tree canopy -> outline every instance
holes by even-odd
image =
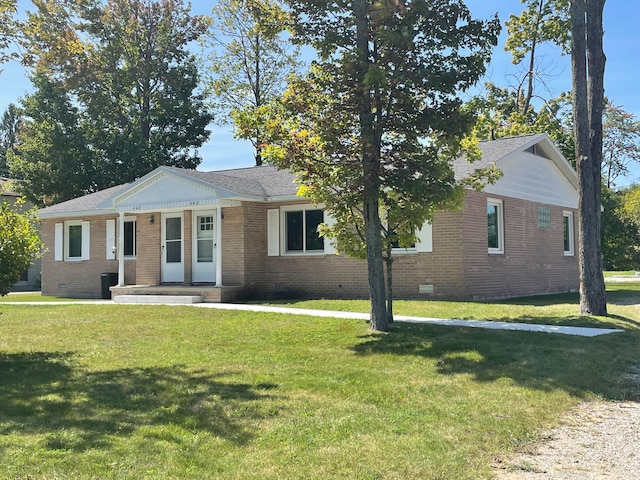
[[[362,230],[365,241],[371,303],[371,325],[374,330],[387,330],[383,266],[380,206],[388,198],[406,207],[407,231],[415,232],[430,216],[435,207],[455,197],[456,187],[450,162],[462,152],[461,138],[471,129],[474,115],[463,107],[458,94],[475,84],[484,72],[500,28],[497,18],[487,21],[474,20],[463,2],[454,0],[401,2],[391,1],[370,2],[363,0],[330,4],[317,0],[292,0],[287,2],[293,11],[295,40],[312,45],[320,57],[308,75],[291,83],[283,101],[284,114],[269,122],[274,129],[269,152],[273,161],[298,173],[306,188],[305,195],[323,202],[336,219],[336,229],[349,224]]]
[[[207,23],[202,17],[193,17],[181,0],[118,0],[77,2],[70,0],[59,0],[55,2],[35,2],[39,10],[28,14],[25,29],[28,51],[27,59],[35,66],[33,79],[36,91],[23,100],[25,115],[23,134],[19,135],[11,168],[25,180],[25,191],[34,202],[43,204],[134,180],[161,164],[193,169],[202,161],[195,150],[210,137],[206,128],[212,117],[205,107],[202,93],[198,93],[199,78],[195,57],[187,47],[204,33]],[[73,188],[67,189],[68,181],[55,193],[58,178],[50,173],[66,169],[75,175]],[[56,136],[61,131],[51,127],[52,122],[71,135]],[[51,178],[47,185],[43,184],[47,175]],[[48,112],[46,119],[38,109]]]

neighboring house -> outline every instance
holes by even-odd
[[[13,288],[14,291],[27,290],[36,290],[40,289],[40,279],[41,261],[38,257],[29,268],[23,272],[19,280]],[[25,203],[19,208],[16,204],[20,196],[12,187],[12,183],[13,181],[7,178],[1,177],[0,180],[0,202],[5,201],[15,208],[22,212],[33,208],[33,204]]]
[[[104,273],[113,273],[113,295],[199,292],[207,301],[227,301],[243,298],[302,297],[368,297],[366,262],[337,254],[331,243],[316,234],[317,224],[330,221],[320,207],[298,197],[294,175],[270,166],[208,172],[160,167],[136,181],[42,209],[43,240],[48,249],[43,259],[42,291],[44,295],[99,297],[104,293]],[[462,159],[455,164],[457,178],[462,178],[475,168],[495,162],[505,175],[483,192],[467,190],[461,211],[437,213],[432,224],[424,225],[415,248],[398,250],[394,264],[394,295],[400,298],[441,298],[464,299],[495,298],[572,291],[578,288],[575,224],[578,199],[576,173],[545,133],[481,142],[482,159],[472,165]]]

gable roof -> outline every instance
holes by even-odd
[[[500,162],[518,154],[522,153],[535,146],[540,147],[548,159],[552,161],[572,185],[577,188],[577,174],[571,165],[564,157],[547,134],[529,134],[512,137],[507,137],[479,142],[478,146],[483,156],[475,162],[469,162],[462,158],[455,161],[453,166],[456,180],[460,180],[472,174],[475,169],[488,167],[494,163],[499,167]]]
[[[285,199],[290,197],[295,198],[298,188],[295,179],[295,175],[289,171],[280,170],[273,166],[263,166],[207,172],[185,169],[174,167],[162,166],[132,183],[116,186],[41,209],[38,213],[40,218],[48,218],[83,215],[100,215],[114,210],[113,203],[119,198],[159,176],[165,174],[192,179],[199,184],[210,189],[213,196],[215,188],[222,189],[235,198],[259,201],[267,201],[274,198]]]
[[[287,170],[281,170],[273,166],[263,165],[264,166],[206,172],[170,167],[164,167],[170,170],[243,195],[267,198],[296,195],[298,188],[294,174]]]
[[[171,202],[177,207],[197,198],[211,197],[210,203],[223,198],[236,200],[267,201],[295,199],[298,189],[295,175],[287,170],[281,170],[273,166],[264,165],[244,168],[205,172],[174,167],[161,166],[132,183],[120,185],[41,209],[38,214],[42,218],[97,215],[115,211],[118,203],[123,202],[123,210],[128,205],[124,200],[133,196],[156,182],[157,188],[156,197],[164,197],[162,201],[167,202],[171,200],[166,198],[168,193],[161,190],[160,178],[170,178],[190,182],[191,188],[182,187],[179,191],[185,194],[184,202]],[[540,148],[545,157],[531,157],[527,169],[536,169],[540,165],[535,161],[544,160],[546,173],[555,168],[559,169],[563,177],[558,183],[566,190],[577,189],[577,174],[546,134],[531,134],[480,142],[479,147],[482,153],[481,159],[472,163],[463,158],[458,159],[452,164],[457,181],[469,175],[477,168],[487,167],[494,163],[500,168],[501,164],[510,171],[514,169],[512,164],[520,155],[533,147]],[[496,185],[488,186],[486,191],[499,194],[506,192],[500,185],[500,179]],[[145,208],[159,208],[170,203],[162,203],[156,198],[153,203],[145,204]],[[200,197],[188,197],[190,191],[193,196],[198,189]],[[507,182],[502,179],[502,186]]]

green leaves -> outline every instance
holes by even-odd
[[[33,211],[20,212],[24,205],[19,201],[11,207],[6,201],[0,201],[0,296],[6,295],[14,284],[19,280],[21,273],[31,265],[32,261],[40,256],[43,246],[37,230],[37,220]]]
[[[0,64],[1,64],[10,59],[17,57],[17,53],[12,51],[8,50],[11,45],[16,43],[19,31],[18,28],[18,23],[14,17],[17,12],[17,0],[0,0]]]
[[[300,65],[298,49],[293,47],[286,29],[290,22],[288,16],[278,3],[272,1],[242,0],[221,0],[216,4],[210,29],[202,42],[207,49],[205,77],[205,88],[211,99],[209,104],[215,113],[216,121],[223,126],[233,120],[235,137],[250,140],[256,152],[256,165],[262,164],[261,152],[264,140],[262,108],[283,93],[287,76],[297,71]]]
[[[520,0],[526,7],[519,16],[511,15],[506,24],[509,35],[504,49],[512,54],[512,60],[514,64],[519,64],[527,54],[532,52],[541,43],[552,42],[558,45],[564,53],[569,53],[570,31],[569,6],[569,0]]]

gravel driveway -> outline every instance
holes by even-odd
[[[599,401],[582,403],[566,414],[561,425],[544,434],[544,439],[537,443],[529,446],[526,452],[522,452],[510,458],[494,460],[494,480],[578,480],[640,480],[640,404],[633,402],[607,402]]]

